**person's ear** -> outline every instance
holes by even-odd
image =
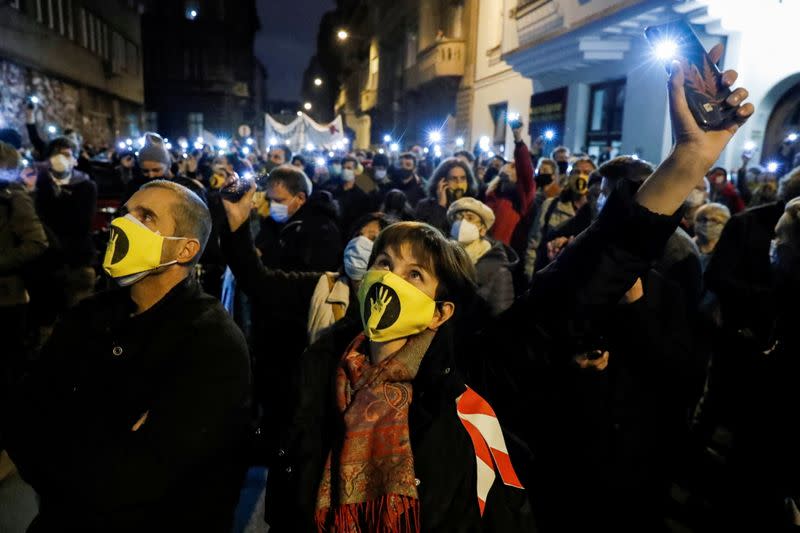
[[[175,258],[179,265],[184,265],[192,261],[197,255],[201,253],[201,245],[197,239],[186,239],[185,243],[179,244],[180,247],[177,255]]]
[[[481,238],[484,238],[486,235],[488,230],[484,224],[481,224],[479,227],[479,234]]]
[[[433,319],[428,327],[430,329],[435,331],[451,318],[454,314],[455,310],[455,303],[444,301],[446,302],[437,302]]]
[[[307,197],[305,192],[301,192],[297,194],[298,202],[299,200],[301,206],[305,204],[307,200]]]

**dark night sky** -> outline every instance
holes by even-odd
[[[257,6],[261,22],[262,28],[255,41],[255,53],[268,69],[268,92],[270,100],[299,100],[303,73],[311,56],[315,53],[318,27],[322,14],[334,8],[335,4],[333,0],[257,0]]]

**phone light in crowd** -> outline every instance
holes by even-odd
[[[219,155],[217,156],[223,156],[225,155],[225,151],[223,150],[218,150],[217,154]]]
[[[399,147],[398,143],[392,143],[390,146],[390,150],[393,152],[397,152],[399,151]]]
[[[440,131],[434,130],[435,131],[430,131],[428,134],[428,138],[431,143],[437,143],[441,142],[442,138],[442,135]]]
[[[544,132],[544,137],[547,141],[551,141],[555,138],[555,134],[554,130],[550,129],[549,129]]]
[[[118,143],[118,147],[121,151],[122,150],[126,149],[127,146],[125,142],[122,141]]]
[[[441,157],[442,153],[441,148],[439,145],[435,145],[434,148],[434,155],[437,157]]]
[[[126,145],[128,146],[132,146],[133,142],[132,139],[128,138],[127,138],[125,142]]]
[[[137,157],[139,157],[139,153],[137,150],[134,155]]]
[[[633,160],[637,160],[637,161],[641,158],[637,155],[639,154],[633,153],[635,154],[631,154],[633,155],[631,156]]]
[[[180,139],[179,141],[179,145],[181,149],[185,151],[188,147],[188,141],[184,139]]]
[[[485,152],[489,150],[490,144],[490,140],[488,136],[481,136],[479,140],[479,146],[481,150]]]
[[[744,149],[747,151],[751,151],[755,150],[756,146],[756,143],[753,141],[747,141],[744,146]]]
[[[141,137],[137,139],[137,144],[139,148],[143,148],[145,144],[145,138],[143,137]]]
[[[775,173],[778,169],[779,168],[779,164],[778,163],[773,161],[774,162],[769,162],[767,165],[767,171],[771,173]]]
[[[798,134],[793,132],[794,133],[790,133],[787,137],[786,140],[790,142],[794,142],[798,140]]]
[[[246,146],[241,149],[242,154],[246,156],[250,154],[250,148],[247,146]]]
[[[29,165],[30,164],[28,160],[26,159],[21,159],[20,164],[23,168],[27,168]]]
[[[501,145],[499,148],[499,150],[501,153],[505,153],[505,145]]]
[[[196,19],[198,15],[198,14],[197,10],[193,9],[188,9],[186,15],[187,19],[192,21]]]
[[[170,142],[166,142],[165,144],[165,148],[168,150],[171,150],[172,148],[172,144]]]
[[[326,165],[326,160],[322,157],[318,157],[315,161],[317,167],[325,167]]]
[[[381,154],[385,154],[385,150],[382,148],[381,148],[377,151]]]
[[[456,137],[455,143],[457,147],[463,147],[465,142],[463,138],[462,137],[458,137],[457,139]]]
[[[655,45],[654,49],[654,53],[656,57],[660,60],[664,61],[668,61],[674,58],[678,50],[678,46],[676,42],[668,39],[659,42]]]
[[[48,126],[47,130],[49,134],[55,134],[57,130],[55,126],[53,125],[49,125],[51,126]]]
[[[297,114],[297,116],[300,117],[302,117],[303,114],[301,110],[300,112],[298,109]]]
[[[335,156],[335,152],[333,151],[329,151],[328,154],[329,157],[332,158]]]
[[[278,141],[276,137],[271,137],[269,141],[269,143],[272,147],[273,146],[278,144]]]
[[[349,33],[345,30],[344,29],[340,29],[337,33],[337,39],[342,42],[346,41],[349,37]]]
[[[315,150],[315,146],[314,144],[309,142],[310,143],[307,143],[305,148],[306,148],[307,151],[313,151]]]
[[[425,154],[429,153],[429,150],[426,146],[423,150],[423,151]]]
[[[228,140],[224,139],[219,139],[217,143],[217,144],[219,148],[224,150],[228,148],[229,147],[229,143]]]
[[[496,154],[494,152],[490,151],[487,154],[488,158],[494,158]]]
[[[391,136],[387,134],[383,136],[383,139],[384,143],[390,143],[391,141]]]
[[[252,146],[254,143],[254,139],[252,138],[248,138],[246,139],[246,143],[248,146]]]
[[[312,104],[309,102],[305,102],[303,106],[303,107],[306,111],[310,111],[312,108]]]
[[[30,102],[33,104],[38,104],[40,101],[40,99],[36,96],[35,95],[30,97]]]
[[[313,83],[314,83],[315,86],[320,87],[323,83],[322,79],[320,78],[315,78]]]
[[[515,112],[513,112],[507,114],[507,122],[509,122],[516,121],[520,119],[520,114]]]

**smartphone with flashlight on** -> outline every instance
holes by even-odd
[[[522,127],[522,122],[521,122],[519,113],[509,113],[507,116],[507,122],[509,126],[512,130],[517,129]]]
[[[678,20],[661,25],[648,27],[643,31],[658,60],[664,61],[669,73],[672,60],[678,60],[682,65],[685,76],[685,91],[688,105],[695,119],[700,127],[707,130],[720,129],[735,118],[736,109],[725,103],[726,98],[731,94],[731,90],[722,84],[722,75],[719,69],[711,60],[699,39],[688,23],[682,20]]]

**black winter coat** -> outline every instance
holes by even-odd
[[[58,324],[43,351],[40,364],[14,395],[8,416],[13,417],[6,433],[7,450],[23,476],[41,496],[40,513],[29,532],[102,532],[181,531],[229,533],[245,467],[241,452],[249,421],[249,361],[245,339],[218,301],[202,293],[193,282],[187,280],[177,286],[152,308],[137,316],[130,316],[134,308],[126,289],[102,293],[82,302]],[[133,428],[147,412],[147,417],[136,432]]]
[[[262,225],[258,239],[258,247],[261,251],[264,264],[269,267],[290,271],[336,271],[341,263],[343,250],[341,234],[338,225],[336,205],[324,199],[312,198],[295,213],[286,223],[278,224],[271,219],[266,220]]]
[[[514,250],[500,241],[493,241],[491,249],[478,260],[475,266],[478,286],[477,293],[489,306],[489,310],[492,315],[498,315],[508,309],[513,303],[515,298],[514,273],[519,264],[519,258]]]
[[[626,203],[626,198],[614,194],[602,218],[567,249],[552,267],[537,275],[529,293],[519,299],[509,311],[495,319],[474,320],[467,312],[445,324],[436,334],[414,381],[409,423],[415,471],[421,503],[422,531],[472,532],[477,531],[536,531],[528,494],[496,480],[489,493],[484,517],[479,515],[476,493],[476,459],[472,443],[456,414],[455,401],[468,384],[491,404],[503,427],[512,462],[524,486],[528,483],[530,447],[514,435],[529,435],[531,422],[544,407],[537,401],[538,383],[547,378],[548,360],[573,354],[591,316],[601,306],[616,302],[645,270],[679,222],[676,218],[661,217]],[[293,423],[281,436],[276,465],[271,469],[267,489],[267,521],[275,533],[315,531],[314,516],[317,489],[329,450],[339,442],[341,413],[336,412],[332,386],[334,371],[345,349],[360,329],[358,323],[344,321],[306,351],[292,385],[297,394],[288,405]],[[553,302],[550,306],[539,305],[543,299]],[[536,312],[548,306],[547,314]]]

